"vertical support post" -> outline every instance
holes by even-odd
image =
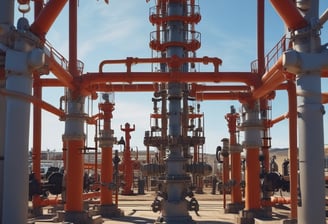
[[[126,123],[124,128],[121,127],[121,130],[125,132],[125,147],[123,155],[124,171],[124,176],[125,184],[124,188],[122,192],[122,195],[132,195],[133,193],[132,189],[133,181],[133,169],[131,157],[130,145],[130,141],[131,137],[130,132],[134,131],[135,130],[135,126],[133,124],[133,128],[131,128],[129,123]]]

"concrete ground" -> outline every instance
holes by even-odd
[[[151,209],[151,204],[155,197],[155,192],[146,192],[146,195],[141,195],[125,196],[119,195],[119,200],[118,207],[124,212],[124,216],[108,219],[99,217],[95,219],[94,224],[102,223],[107,224],[111,223],[120,224],[147,224],[154,223],[160,215],[160,212],[154,213]],[[199,224],[233,224],[238,223],[239,214],[225,214],[223,206],[223,196],[218,193],[214,195],[210,194],[210,189],[206,189],[204,194],[196,194],[195,196],[199,203],[200,209],[198,215],[194,212],[190,212],[192,219]],[[264,220],[255,219],[255,224],[282,224],[293,223],[287,221],[290,212],[288,206],[280,206],[280,208],[272,208],[272,218]],[[51,219],[51,214],[36,218],[29,220],[29,223],[39,224],[44,223],[64,223],[62,222],[56,222],[55,219]],[[229,196],[227,196],[227,203],[231,202]],[[48,211],[47,207],[45,210]]]

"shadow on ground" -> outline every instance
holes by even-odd
[[[142,224],[152,224],[157,220],[140,217],[132,216],[123,216],[125,217],[116,218],[118,219],[114,218],[110,219],[110,221],[118,221],[121,223],[125,223]],[[203,220],[201,221],[196,221],[197,224],[233,224],[232,222],[218,221],[209,221]]]

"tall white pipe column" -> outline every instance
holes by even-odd
[[[170,153],[166,161],[167,172],[165,179],[165,195],[168,195],[163,199],[162,214],[165,223],[170,224],[178,223],[181,224],[194,223],[188,211],[188,201],[185,199],[188,185],[190,184],[190,178],[184,169],[187,160],[182,155],[182,143],[181,105],[182,93],[182,83],[173,82],[168,84],[169,117],[169,147]],[[184,25],[182,21],[169,21],[167,25],[166,36],[166,42],[184,42],[185,38]],[[168,16],[184,16],[184,6],[183,1],[168,1]],[[184,49],[179,46],[173,46],[167,48],[167,57],[169,58],[175,56],[182,58],[184,55]],[[183,68],[168,68],[171,69],[184,70],[184,65]]]
[[[299,158],[300,198],[301,202],[298,208],[298,223],[308,223],[325,224],[325,193],[324,170],[324,150],[323,119],[324,109],[321,103],[321,79],[320,72],[322,68],[328,66],[328,54],[327,49],[322,49],[320,37],[320,28],[318,16],[319,0],[297,1],[297,6],[301,9],[305,19],[309,22],[310,26],[292,33],[293,47],[292,51],[285,52],[283,60],[284,66],[288,71],[297,74],[297,101],[299,144]]]
[[[4,72],[5,62],[5,50],[10,43],[8,43],[8,39],[6,38],[8,34],[9,28],[13,25],[14,21],[14,1],[10,0],[1,0],[0,15],[0,45],[3,45],[0,48],[0,76],[2,76]],[[4,95],[0,94],[0,220],[2,220],[3,187],[4,169],[4,153],[5,133],[6,111],[6,101]],[[0,89],[5,89],[5,79],[1,79],[4,77],[0,77]]]
[[[10,96],[6,96],[6,122],[5,126],[4,165],[3,205],[3,214],[2,223],[27,223],[28,179],[28,154],[29,132],[30,106],[30,102],[22,98]],[[5,64],[6,80],[6,90],[26,95],[31,95],[32,91],[32,71],[44,65],[44,52],[39,48],[37,48],[38,40],[34,35],[28,32],[29,26],[28,22],[26,18],[20,18],[17,25],[17,30],[12,32],[12,36],[14,39],[14,43],[13,47],[6,50]]]

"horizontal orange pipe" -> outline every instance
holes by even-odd
[[[157,84],[153,83],[145,84],[114,84],[108,83],[110,84],[101,83],[99,84],[92,85],[89,89],[91,90],[89,91],[106,92],[151,92],[158,91],[159,88]]]
[[[285,77],[283,73],[282,58],[280,58],[276,63],[262,78],[262,84],[257,88],[253,91],[253,98],[256,99],[260,98],[264,96],[277,88],[285,79]]]
[[[270,0],[272,5],[283,20],[288,28],[292,30],[295,30],[300,29],[305,27],[309,24],[308,23],[302,16],[296,7],[295,3],[291,0]]]
[[[64,68],[54,59],[50,57],[46,56],[46,58],[49,64],[49,68],[52,72],[59,80],[59,81],[63,83],[63,85],[71,89],[75,89],[74,88],[73,82],[72,84],[73,79],[72,75]]]
[[[327,93],[322,93],[322,104],[324,104],[328,103],[328,93],[326,92]]]
[[[193,83],[192,85],[191,92],[191,96],[194,96],[196,92],[202,92],[219,91],[249,91],[251,90],[250,86],[236,85],[200,85]]]
[[[323,77],[327,78],[328,76],[328,70],[324,70],[322,71],[321,72],[321,77]]]
[[[0,93],[9,96],[14,96],[12,97],[22,98],[32,103],[37,106],[39,106],[43,109],[49,112],[58,116],[59,117],[64,117],[65,115],[65,113],[61,110],[60,110],[45,102],[39,99],[32,96],[26,95],[24,95],[24,94],[6,90],[7,89],[1,89],[0,87]]]
[[[48,78],[44,78],[46,79],[41,79],[39,80],[40,86],[45,87],[64,87],[65,85],[60,80],[53,78],[54,79]]]
[[[196,93],[196,100],[201,100],[199,101],[208,100],[241,100],[249,98],[250,95],[246,93],[234,92],[216,93],[208,93],[204,92],[206,93]]]
[[[177,67],[185,63],[200,63],[207,64],[212,63],[214,66],[214,71],[218,73],[218,66],[222,64],[222,60],[218,58],[202,57],[204,58],[184,58],[174,57],[174,56],[170,58],[134,58],[130,57],[125,59],[107,60],[102,61],[99,66],[99,73],[104,73],[103,68],[105,65],[116,64],[125,64],[128,72],[131,72],[131,66],[135,64],[144,63],[166,63],[171,67]]]
[[[271,120],[270,122],[269,120],[269,126],[271,127],[277,123],[283,120],[288,118],[289,116],[287,112],[286,114],[284,114],[276,118]]]
[[[150,83],[159,82],[239,82],[244,83],[248,85],[254,85],[257,79],[255,74],[250,72],[192,72],[194,73],[186,72],[108,72],[104,73],[87,73],[81,77],[81,88],[91,87],[93,85],[109,82],[109,83],[122,82],[130,83],[137,82],[152,82]]]
[[[203,117],[203,114],[188,114],[188,118],[191,119],[199,118]],[[151,114],[150,116],[151,118],[155,118],[159,119],[163,117],[164,116],[166,115],[158,114]]]
[[[84,200],[95,198],[99,198],[100,196],[100,192],[98,191],[93,192],[83,193],[82,198]]]
[[[38,16],[35,20],[33,24],[31,25],[30,30],[36,35],[40,37],[45,36],[45,35],[49,30],[51,26],[64,7],[67,1],[68,0],[49,0],[47,4],[45,6],[41,11]]]
[[[261,201],[261,205],[265,207],[272,207],[278,204],[289,204],[291,203],[291,199],[290,198],[282,197],[271,197],[271,200],[263,200]]]

